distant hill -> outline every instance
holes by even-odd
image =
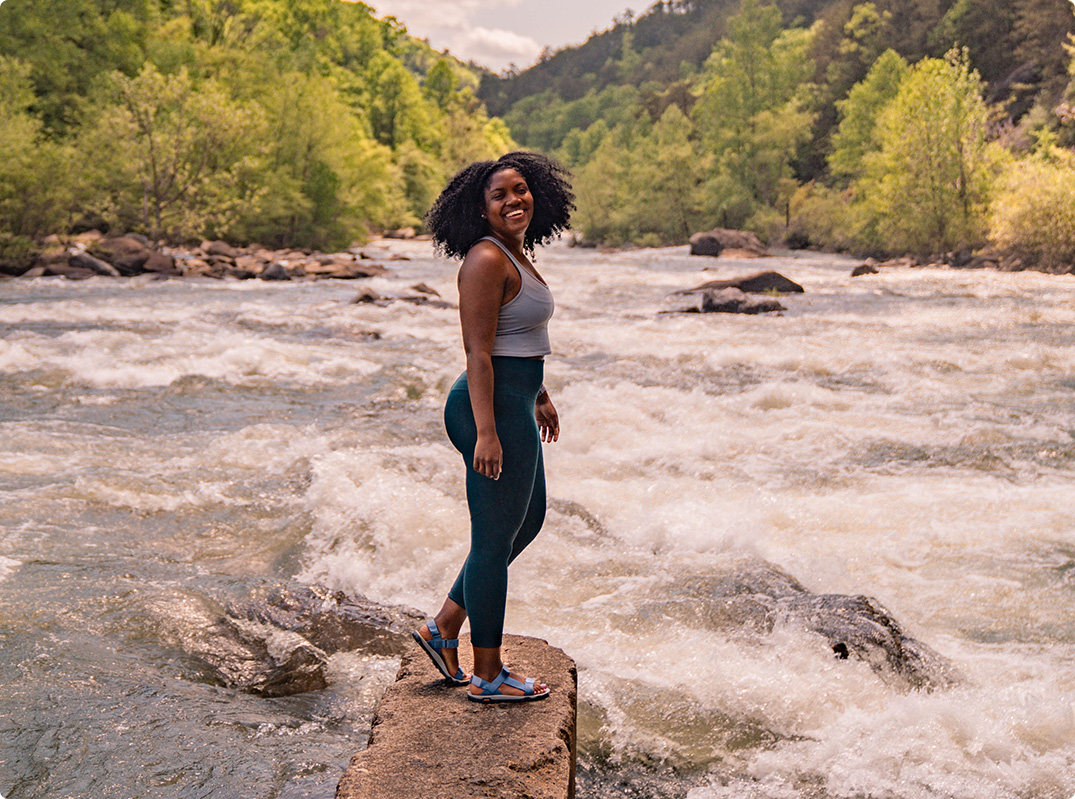
[[[1014,116],[1026,111],[1040,92],[1057,97],[1067,82],[1066,65],[1069,57],[1062,46],[1075,21],[1070,0],[876,0],[871,4],[847,0],[775,0],[786,26],[807,27],[820,21],[823,26],[816,43],[817,80],[830,107],[864,76],[871,61],[846,52],[847,31],[864,5],[870,5],[887,20],[882,30],[873,33],[874,39],[913,62],[925,56],[939,56],[956,43],[969,48],[971,60],[989,86],[994,101],[1012,100]],[[620,15],[608,29],[592,35],[585,43],[559,50],[518,74],[483,76],[478,93],[491,114],[505,117],[511,125],[513,107],[531,97],[541,94],[568,103],[613,86],[631,86],[650,93],[662,93],[682,106],[692,102],[685,88],[725,33],[726,21],[739,10],[740,0],[659,0],[638,16]],[[827,135],[836,119],[832,110],[819,128],[819,135]],[[652,114],[659,114],[667,102],[650,109]],[[521,141],[530,145],[523,130]]]

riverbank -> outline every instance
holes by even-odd
[[[68,237],[50,236],[41,248],[15,259],[0,260],[0,277],[62,277],[75,280],[97,277],[131,277],[145,274],[162,278],[175,277],[202,277],[239,280],[257,279],[279,281],[325,279],[356,279],[385,275],[388,270],[383,261],[405,260],[408,256],[388,252],[376,246],[350,248],[330,253],[306,249],[273,249],[255,244],[239,248],[223,241],[204,241],[195,246],[169,246],[152,242],[138,233],[107,237],[97,230]]]

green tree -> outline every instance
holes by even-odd
[[[30,78],[32,66],[0,55],[0,154],[0,236],[7,235],[27,242],[61,230],[66,226],[72,206],[74,187],[71,180],[69,148],[45,138],[41,121],[29,111],[34,101]]]
[[[242,213],[244,205],[256,199],[257,175],[263,167],[264,120],[259,108],[235,104],[213,80],[195,87],[186,71],[167,77],[148,64],[134,79],[115,72],[109,82],[114,104],[106,106],[80,139],[81,150],[88,155],[87,170],[91,170],[100,189],[99,207],[122,226],[140,229],[153,237],[181,238],[228,231]]]
[[[877,150],[879,146],[876,136],[877,121],[883,110],[899,93],[900,86],[909,69],[907,62],[893,50],[887,50],[873,65],[863,80],[853,86],[846,99],[837,103],[841,118],[839,125],[832,139],[832,150],[828,161],[831,172],[836,176],[851,177],[858,175],[862,169],[862,160],[866,154]]]
[[[758,0],[744,0],[739,14],[728,21],[728,33],[708,59],[701,96],[693,112],[702,140],[715,156],[719,184],[723,184],[729,199],[747,194],[755,206],[774,208],[781,198],[785,181],[793,175],[792,165],[801,146],[810,139],[814,115],[805,108],[813,87],[809,82],[815,68],[808,52],[815,32],[802,29],[782,30],[780,11],[776,6],[759,5]],[[717,210],[726,216],[730,206],[720,205]]]
[[[877,122],[878,152],[864,158],[862,175],[855,188],[865,203],[884,244],[893,249],[932,254],[981,243],[984,239],[987,212],[999,157],[987,138],[989,112],[982,98],[982,84],[976,72],[971,69],[965,51],[952,51],[943,59],[925,59],[914,66],[902,82],[897,96],[888,104]]]
[[[0,54],[15,54],[30,67],[30,75],[36,97],[32,106],[51,134],[64,133],[78,123],[86,98],[95,79],[114,70],[130,75],[137,73],[145,57],[145,41],[148,27],[156,21],[157,3],[150,0],[114,0],[104,3],[87,0],[7,0],[0,8]]]

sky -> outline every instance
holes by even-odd
[[[593,32],[611,27],[613,18],[629,7],[639,12],[652,4],[652,0],[584,0],[363,0],[381,16],[391,15],[404,24],[411,35],[427,39],[436,50],[447,49],[463,61],[472,60],[495,71],[501,71],[513,63],[521,69],[534,63],[545,46],[556,49],[565,45],[582,43]]]

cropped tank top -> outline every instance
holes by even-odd
[[[554,302],[550,288],[522,266],[505,246],[493,237],[485,237],[481,240],[491,241],[505,253],[520,274],[521,284],[519,292],[499,309],[497,328],[491,355],[528,358],[549,356],[551,349],[547,325],[554,312]]]

